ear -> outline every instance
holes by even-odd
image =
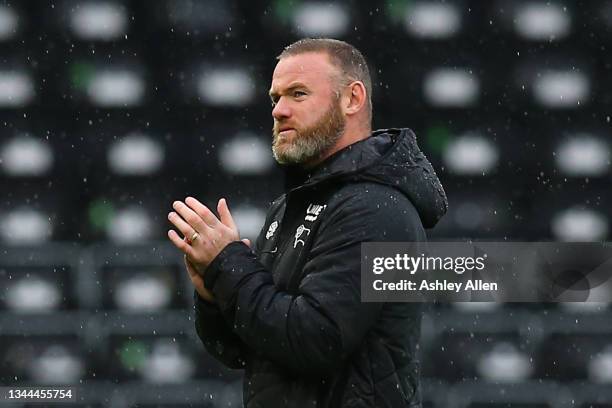
[[[353,115],[357,113],[363,109],[366,103],[367,98],[367,94],[366,89],[362,81],[353,81],[344,91],[342,98],[342,109],[344,114],[348,116]]]

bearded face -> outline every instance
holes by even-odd
[[[274,157],[279,164],[307,164],[317,160],[333,147],[344,132],[346,122],[340,107],[340,99],[333,96],[329,108],[311,126],[301,126],[295,123],[291,123],[292,130],[281,132],[281,128],[286,127],[284,122],[275,120],[273,130],[273,139],[272,148]]]

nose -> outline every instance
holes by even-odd
[[[274,119],[279,120],[286,119],[290,117],[291,115],[291,111],[288,105],[283,97],[280,97],[272,110],[272,115]]]

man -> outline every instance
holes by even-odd
[[[273,154],[277,161],[286,166],[287,180],[286,193],[273,202],[253,251],[240,237],[224,198],[218,201],[218,216],[192,197],[174,203],[169,218],[183,236],[169,230],[169,238],[185,255],[187,270],[196,289],[196,329],[208,352],[228,366],[245,369],[243,396],[245,407],[420,407],[419,370],[416,353],[422,315],[417,303],[362,303],[360,299],[360,243],[367,241],[425,241],[424,227],[432,227],[447,210],[446,196],[429,162],[417,147],[414,134],[406,128],[371,132],[371,81],[366,62],[359,51],[347,43],[329,39],[303,39],[287,47],[278,58],[270,91],[273,108]]]

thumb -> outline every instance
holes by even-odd
[[[243,238],[245,239],[241,239],[242,242],[246,244],[250,249],[251,245],[251,241],[247,238]]]

